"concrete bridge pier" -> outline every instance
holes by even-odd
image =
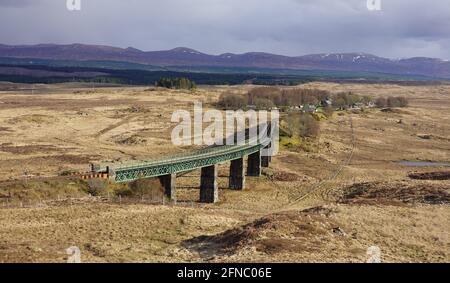
[[[240,159],[232,160],[231,162],[230,169],[229,184],[229,188],[235,190],[243,190],[245,187],[245,173],[244,160],[245,159],[241,158]]]
[[[201,175],[200,198],[200,202],[205,203],[215,203],[219,201],[218,182],[217,180],[218,176],[218,164],[206,167],[201,169]]]
[[[259,151],[257,152],[252,154],[248,156],[247,173],[248,176],[255,177],[260,177],[261,175],[261,151]]]
[[[261,159],[261,166],[265,168],[268,168],[270,165],[271,160],[272,162],[272,157],[270,156],[262,156]],[[270,122],[268,122],[267,129],[267,133],[265,134],[273,140],[272,133],[272,123]],[[265,148],[265,150],[269,150],[271,148],[272,144],[273,143],[269,143]]]
[[[270,162],[269,157],[265,156],[262,156],[261,159],[261,167],[266,168],[268,168],[270,166]]]
[[[166,175],[159,177],[161,183],[164,188],[165,194],[165,196],[171,200],[172,202],[176,202],[176,174],[168,174],[170,175]]]
[[[272,160],[271,156],[261,156],[261,166],[264,168],[268,168],[270,165],[270,163]],[[264,149],[269,149],[271,146],[271,144],[270,144]]]

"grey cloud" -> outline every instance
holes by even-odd
[[[0,7],[22,7],[35,4],[39,4],[40,1],[26,0],[0,0]]]
[[[450,6],[447,0],[426,1],[422,0],[382,0],[382,11],[372,12],[366,9],[366,0],[167,0],[163,1],[149,0],[82,0],[82,10],[78,12],[70,12],[65,9],[65,0],[23,0],[19,1],[3,0],[0,4],[0,36],[2,43],[9,44],[60,43],[75,43],[103,44],[124,47],[132,46],[144,50],[159,50],[182,46],[191,47],[203,52],[217,54],[227,52],[263,51],[289,55],[302,55],[308,53],[353,52],[365,52],[388,57],[401,57],[422,56],[450,58]]]

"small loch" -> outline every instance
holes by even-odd
[[[450,163],[444,162],[439,162],[421,161],[399,161],[398,164],[409,167],[450,167]]]

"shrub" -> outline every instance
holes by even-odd
[[[350,107],[356,103],[363,102],[363,98],[358,95],[351,92],[342,92],[335,94],[333,97],[333,105],[334,107],[342,109],[346,109]]]
[[[87,179],[88,188],[87,192],[93,196],[99,196],[103,194],[107,189],[107,181],[106,181],[102,179],[89,179],[88,181]]]
[[[124,196],[148,199],[152,201],[159,201],[163,199],[164,195],[164,189],[160,182],[156,177],[151,179],[140,179],[129,184],[129,190],[121,194]]]
[[[383,108],[387,107],[387,99],[383,97],[379,97],[381,98],[377,98],[375,102],[375,105],[379,108]]]
[[[324,108],[323,110],[324,114],[328,117],[326,118],[331,118],[333,115],[334,111],[333,107],[328,106]]]
[[[320,123],[309,114],[303,113],[292,113],[287,116],[286,120],[288,129],[288,130],[292,136],[309,137],[313,138],[318,136],[320,131]]]
[[[254,101],[254,105],[255,105],[257,109],[262,110],[269,110],[273,108],[274,107],[274,103],[269,99],[263,98],[256,98]]]
[[[389,97],[387,100],[387,106],[392,108],[399,107],[407,107],[408,103],[407,99],[404,97]]]
[[[397,97],[399,103],[399,107],[408,107],[409,103],[409,102],[406,97],[402,97],[404,96],[400,97]]]
[[[366,105],[367,105],[373,101],[372,97],[366,95],[361,98],[361,102],[365,104]]]
[[[408,105],[408,101],[406,97],[400,96],[398,97],[390,97],[386,99],[387,98],[382,97],[378,98],[375,102],[376,106],[380,108],[384,108],[388,107],[390,108],[403,107],[407,107]]]
[[[256,105],[257,102],[262,100],[267,100],[271,101],[273,105],[280,105],[281,103],[281,91],[279,88],[273,87],[260,87],[250,90],[248,93],[248,104],[252,105]]]
[[[340,97],[333,99],[333,105],[335,108],[344,109],[348,107],[348,106],[344,98]]]
[[[247,102],[246,98],[242,95],[234,93],[229,92],[225,92],[220,95],[217,105],[221,108],[229,110],[236,110],[245,108],[247,106]]]

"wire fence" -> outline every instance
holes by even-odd
[[[126,197],[113,195],[115,196],[96,196],[74,197],[58,197],[54,199],[36,200],[15,200],[8,198],[0,199],[0,209],[4,209],[31,208],[29,209],[69,206],[93,204],[108,204],[131,205],[136,205],[140,204],[145,205],[157,205],[170,206],[191,207],[195,207],[199,205],[197,202],[191,201],[181,201],[179,202],[167,199],[166,197],[157,198],[145,196],[139,197]]]

